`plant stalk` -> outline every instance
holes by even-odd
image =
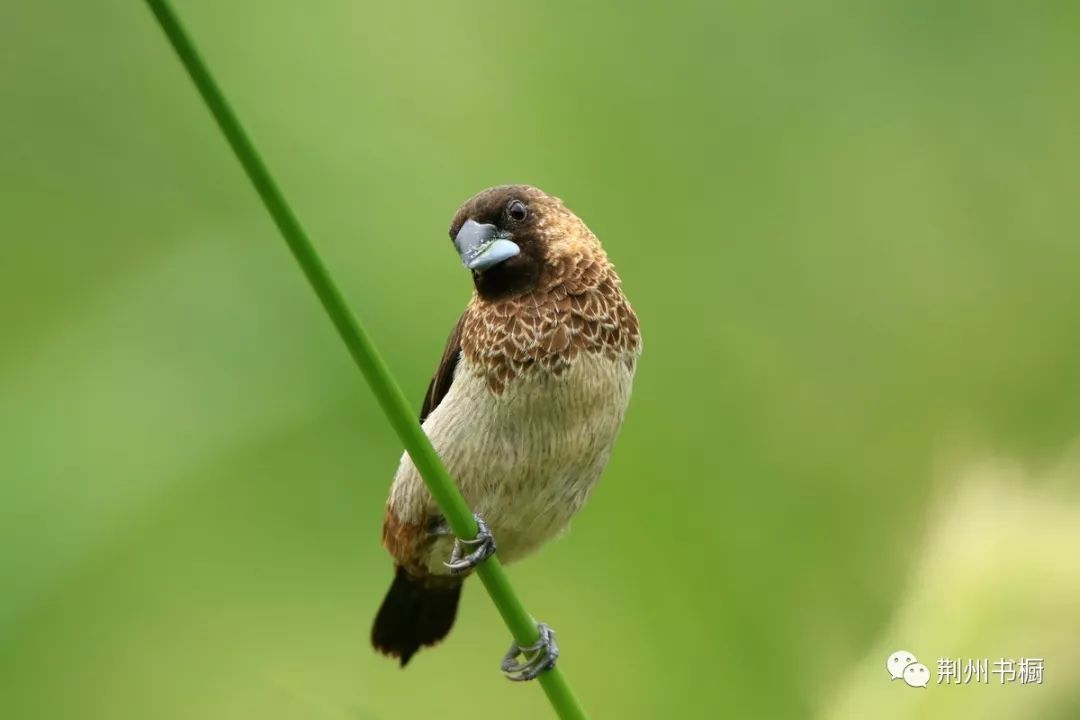
[[[363,374],[390,424],[398,435],[455,535],[461,538],[474,538],[478,530],[471,511],[419,424],[406,398],[362,326],[350,310],[307,235],[180,22],[168,0],[145,0],[257,192],[355,362]],[[535,644],[539,637],[535,623],[514,591],[496,555],[482,563],[476,571],[514,639],[521,647]],[[539,681],[558,717],[564,720],[585,720],[586,714],[558,666],[540,675]]]

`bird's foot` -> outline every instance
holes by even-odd
[[[495,540],[486,522],[478,515],[474,515],[477,526],[477,534],[474,539],[468,540],[456,539],[449,562],[444,563],[454,576],[468,572],[476,567],[496,552],[496,545]],[[475,548],[466,554],[464,547]]]
[[[501,669],[508,679],[514,681],[526,681],[534,679],[543,672],[549,670],[555,666],[559,653],[555,638],[555,631],[542,622],[537,625],[540,636],[538,641],[532,645],[525,647],[521,647],[514,641],[501,664]],[[517,659],[519,654],[523,658],[520,663]]]

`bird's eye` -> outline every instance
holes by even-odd
[[[507,215],[513,220],[517,222],[522,222],[527,218],[528,212],[527,208],[524,203],[519,200],[512,200],[507,207]]]

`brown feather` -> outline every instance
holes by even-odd
[[[429,384],[421,409],[419,418],[421,425],[427,417],[439,404],[449,391],[457,365],[461,355],[461,334],[464,317],[463,315],[457,322],[448,339],[442,357],[434,375]]]
[[[543,371],[559,374],[579,352],[637,356],[641,343],[636,316],[622,292],[618,276],[593,236],[585,229],[586,237],[570,245],[572,252],[551,263],[542,283],[530,293],[493,300],[475,294],[459,324],[460,351],[470,362],[484,372],[491,392],[501,393],[507,384],[526,371]]]
[[[395,577],[376,616],[371,633],[372,644],[379,652],[399,659],[403,668],[421,647],[435,645],[448,634],[454,623],[461,592],[461,580],[457,578],[416,577],[399,565],[395,570]]]

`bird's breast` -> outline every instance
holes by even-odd
[[[472,508],[487,520],[497,538],[501,558],[510,561],[525,554],[563,530],[573,515],[581,508],[606,465],[629,403],[635,358],[614,357],[601,353],[582,353],[558,374],[536,367],[519,374],[498,393],[492,391],[484,370],[462,358],[449,393],[423,426]]]

